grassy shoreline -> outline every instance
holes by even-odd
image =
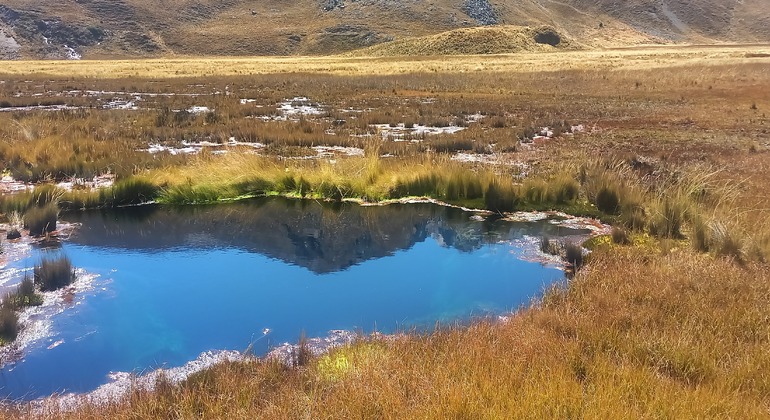
[[[360,59],[195,59],[90,63],[13,63],[2,76],[1,98],[14,107],[50,103],[89,108],[58,112],[2,113],[0,119],[0,158],[9,171],[31,181],[115,173],[118,182],[111,190],[3,198],[3,212],[50,206],[52,201],[72,208],[131,205],[150,199],[168,204],[213,203],[260,194],[375,203],[421,195],[450,204],[495,212],[554,209],[601,218],[624,231],[592,242],[593,255],[565,289],[555,290],[502,325],[485,322],[392,340],[363,341],[334,351],[295,369],[267,362],[227,363],[196,375],[177,387],[161,384],[154,393],[137,390],[123,400],[100,406],[86,404],[74,412],[36,413],[43,418],[287,418],[390,417],[405,418],[594,417],[718,417],[763,418],[770,417],[770,268],[770,233],[768,88],[766,46],[636,48],[559,54],[495,56],[482,66],[475,57],[380,60]],[[126,111],[98,108],[113,96],[56,95],[74,90],[146,92],[141,109]],[[402,125],[462,126],[463,132],[390,138],[375,127]],[[221,145],[193,156],[139,152],[152,142],[175,148],[192,141]],[[293,118],[278,111],[280,102],[307,95],[322,113]],[[358,147],[364,155],[320,157],[313,146]],[[574,124],[586,125],[584,131],[533,142],[543,126],[562,131]],[[499,157],[490,163],[452,161],[457,152]],[[28,406],[0,413],[0,417],[34,416]],[[180,111],[203,104],[214,110],[198,115]],[[214,156],[231,137],[244,144]]]

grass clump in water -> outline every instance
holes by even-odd
[[[0,340],[3,344],[11,342],[17,337],[19,330],[18,315],[10,305],[0,305]]]
[[[29,229],[30,235],[35,236],[41,236],[56,230],[59,210],[55,203],[49,203],[42,207],[33,207],[26,211],[23,217],[23,224],[25,228]]]
[[[60,289],[69,285],[76,279],[76,274],[70,260],[67,256],[58,256],[56,257],[44,257],[34,268],[34,283],[39,286],[42,291],[51,291]]]
[[[584,263],[583,249],[580,245],[569,243],[564,246],[565,259],[568,263],[572,265],[573,269],[576,271],[582,267]]]
[[[552,240],[546,236],[541,236],[539,245],[541,252],[551,255],[557,256],[561,254],[561,247],[558,241]]]
[[[33,279],[26,275],[15,291],[8,293],[3,301],[3,305],[8,306],[16,310],[29,306],[38,306],[42,304],[43,300],[41,295],[37,293]]]

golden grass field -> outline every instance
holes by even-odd
[[[43,75],[68,78],[163,78],[308,73],[351,76],[427,73],[511,72],[522,73],[569,70],[644,70],[692,65],[714,66],[770,62],[765,55],[770,54],[770,45],[743,46],[739,45],[710,46],[655,46],[544,53],[528,53],[472,56],[382,57],[190,57],[137,60],[28,61],[4,61],[0,74],[22,76]]]
[[[503,323],[480,320],[468,326],[445,326],[433,332],[359,342],[293,367],[253,359],[218,366],[176,386],[161,384],[155,393],[140,391],[106,405],[86,404],[72,412],[9,406],[1,416],[52,418],[564,418],[770,418],[770,192],[770,46],[722,46],[636,48],[535,54],[409,58],[181,58],[137,61],[11,62],[0,69],[2,99],[24,103],[29,96],[14,98],[11,92],[68,89],[206,91],[232,89],[233,97],[215,95],[153,99],[153,110],[126,113],[106,110],[0,115],[0,157],[8,168],[20,160],[36,168],[70,168],[69,162],[87,158],[128,178],[131,174],[166,188],[209,188],[218,191],[255,179],[272,182],[289,173],[314,185],[351,182],[351,188],[380,198],[401,182],[426,173],[443,179],[482,179],[487,194],[487,183],[504,182],[524,197],[540,179],[551,188],[566,177],[581,185],[574,207],[595,205],[597,189],[612,187],[620,196],[620,215],[604,215],[629,237],[629,244],[604,237],[592,241],[593,254],[565,289],[556,289]],[[480,112],[486,117],[459,134],[443,135],[406,146],[387,141],[377,145],[351,137],[369,124],[454,118]],[[237,100],[251,97],[268,105],[300,94],[337,109],[372,108],[340,129],[328,122],[344,116],[336,111],[290,123],[251,120]],[[259,157],[247,152],[148,159],[133,150],[157,138],[174,145],[178,138],[226,138],[231,135],[269,143],[268,153]],[[462,142],[491,148],[492,156],[528,165],[528,178],[521,180],[512,166],[457,162],[450,158]],[[528,147],[517,143],[527,130],[562,121],[585,125],[589,130]],[[329,143],[363,148],[366,155],[326,160],[289,160],[280,156],[309,154],[309,146]],[[218,116],[166,123],[159,108],[210,105]],[[131,162],[126,169],[112,164],[110,159]]]

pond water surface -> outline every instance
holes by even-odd
[[[302,330],[310,337],[323,336],[333,329],[391,333],[410,328],[432,328],[436,322],[466,321],[473,317],[501,314],[526,304],[554,282],[564,281],[564,273],[554,265],[537,262],[537,236],[586,235],[586,231],[563,228],[544,222],[529,223],[483,220],[469,212],[428,204],[393,205],[372,207],[277,198],[269,198],[223,205],[176,208],[148,206],[126,209],[66,214],[62,219],[80,224],[57,250],[33,249],[32,255],[5,269],[31,268],[43,253],[65,253],[84,274],[93,277],[88,287],[78,289],[71,303],[63,302],[61,310],[48,316],[48,328],[23,349],[19,359],[4,366],[0,375],[0,394],[15,399],[31,399],[57,392],[87,392],[109,381],[110,372],[145,372],[154,368],[180,366],[209,350],[244,350],[251,347],[258,356],[284,342],[296,342]]]

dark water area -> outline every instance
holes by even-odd
[[[587,232],[543,222],[522,223],[484,219],[472,213],[430,204],[410,204],[366,207],[347,203],[334,203],[273,197],[211,206],[171,207],[152,206],[65,214],[62,219],[79,225],[57,250],[33,249],[32,255],[8,268],[23,269],[33,266],[45,253],[65,253],[82,272],[74,299],[58,299],[53,305],[57,310],[42,311],[29,318],[37,335],[28,337],[20,360],[6,364],[0,373],[0,394],[5,397],[31,399],[57,392],[87,392],[109,381],[109,374],[117,372],[141,373],[160,367],[179,367],[207,350],[253,350],[258,356],[285,342],[296,342],[302,331],[309,337],[326,335],[332,329],[392,333],[411,328],[430,329],[437,323],[464,322],[474,317],[493,316],[514,310],[541,295],[545,288],[565,278],[557,266],[539,261],[537,237],[584,236]]]

